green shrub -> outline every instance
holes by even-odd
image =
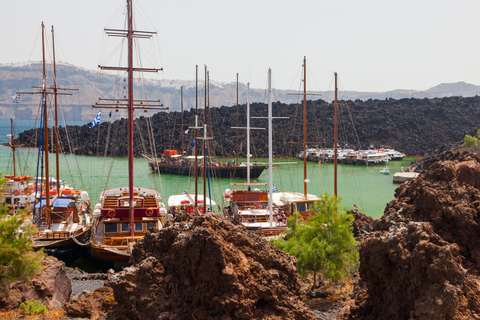
[[[32,302],[26,301],[20,304],[20,307],[24,309],[26,314],[28,315],[43,314],[47,312],[47,307],[37,300],[35,300]]]
[[[464,139],[464,143],[462,144],[466,147],[470,147],[479,145],[478,144],[478,138],[469,135],[465,135]]]
[[[9,211],[5,205],[4,207],[0,207],[0,292],[4,293],[8,292],[8,288],[10,284],[16,281],[28,282],[33,278],[37,271],[41,269],[42,251],[34,252],[32,248],[32,244],[29,238],[34,232],[34,228],[30,222],[31,218],[27,216],[23,210],[13,215],[9,215]],[[0,178],[0,187],[6,181]]]
[[[358,244],[353,235],[353,228],[352,223],[354,219],[352,215],[345,213],[345,208],[339,207],[336,198],[325,194],[320,201],[315,202],[314,209],[310,216],[306,221],[302,222],[297,211],[288,220],[289,227],[286,235],[273,242],[274,245],[297,258],[297,268],[300,275],[304,276],[313,272],[314,282],[314,288],[316,285],[316,276],[318,272],[324,279],[343,280],[349,274],[351,270],[357,267],[359,256],[356,246]]]

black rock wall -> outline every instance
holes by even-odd
[[[466,98],[454,97],[431,99],[418,99],[351,101],[340,101],[338,111],[338,142],[341,147],[348,146],[353,148],[390,147],[410,155],[422,155],[442,148],[461,145],[465,134],[475,135],[480,126],[480,96]],[[182,150],[181,132],[194,125],[194,109],[184,112],[184,127],[181,126],[181,116],[180,112],[158,113],[149,118],[141,117],[135,120],[134,149],[135,156],[146,154],[161,153],[166,149]],[[86,155],[104,155],[106,142],[109,141],[107,154],[114,156],[127,156],[127,120],[120,120],[113,123],[103,122],[91,129],[86,125],[81,127],[75,126],[68,126],[71,150],[67,142],[64,128],[60,129],[63,151]],[[237,123],[236,107],[209,108],[209,136],[214,136],[210,142],[209,155],[230,157],[234,157],[237,149],[236,135],[238,130],[240,156],[246,156],[246,129],[232,129]],[[274,153],[275,157],[293,156],[301,150],[303,138],[303,107],[302,103],[288,105],[277,102],[273,104],[273,117],[289,117],[289,119],[273,119]],[[307,141],[309,146],[332,147],[334,139],[334,107],[322,100],[307,101]],[[251,152],[254,157],[268,157],[268,134],[267,130],[251,130],[252,139]],[[252,103],[251,108],[251,117],[267,117],[267,105],[262,103]],[[31,129],[19,135],[19,142],[25,145],[36,146],[36,136]],[[193,136],[194,130],[190,128],[184,138],[184,148],[190,154],[193,148],[188,145],[194,140]],[[246,127],[246,105],[239,106],[238,126]],[[251,119],[251,126],[266,128],[267,119]],[[154,133],[155,147],[151,142],[149,132]],[[198,119],[203,120],[202,110]],[[203,137],[203,130],[199,130],[199,135]]]

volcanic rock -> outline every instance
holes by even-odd
[[[16,310],[22,302],[27,301],[32,302],[37,299],[49,309],[60,309],[65,301],[68,301],[72,290],[70,282],[66,274],[66,268],[64,263],[51,256],[46,256],[43,261],[42,271],[29,283],[16,282],[11,285],[7,295],[0,295],[0,309],[5,310]]]
[[[109,284],[113,289],[117,304],[109,314],[107,319],[282,319],[315,319],[313,312],[306,307],[299,297],[300,289],[296,267],[296,259],[273,246],[266,240],[249,233],[242,227],[236,226],[225,220],[214,215],[192,216],[178,216],[162,230],[150,230],[142,241],[136,245],[130,261],[133,266],[111,276]]]
[[[361,282],[356,291],[355,306],[350,307],[350,311],[342,315],[342,319],[409,319],[413,320],[458,319],[480,319],[480,225],[480,156],[466,152],[455,152],[447,155],[445,161],[434,163],[416,179],[402,185],[396,189],[396,198],[388,204],[383,216],[374,222],[374,230],[363,243],[360,250],[360,271]]]
[[[95,290],[93,293],[88,293],[84,295],[66,303],[63,308],[66,314],[71,317],[90,318],[95,316],[98,318],[100,315],[103,318],[106,313],[112,310],[113,306],[115,305],[115,301],[113,295],[113,291],[111,287],[105,286]]]

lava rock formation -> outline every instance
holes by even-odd
[[[355,304],[341,319],[409,319],[413,320],[460,319],[480,319],[480,190],[480,156],[466,152],[455,152],[447,155],[445,161],[434,163],[417,178],[408,183],[402,184],[396,191],[396,198],[388,204],[383,216],[374,222],[374,230],[363,243],[360,250],[360,272],[361,282],[356,292]]]
[[[281,319],[315,319],[315,314],[299,299],[300,289],[296,268],[296,259],[281,251],[264,239],[250,234],[243,228],[214,215],[194,216],[184,215],[160,230],[151,229],[142,241],[136,245],[131,258],[132,266],[112,276],[108,284],[113,288],[116,304],[107,319]]]

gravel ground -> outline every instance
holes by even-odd
[[[107,273],[85,273],[78,269],[67,268],[67,275],[71,282],[72,288],[71,299],[72,299],[86,292],[92,292],[99,288],[104,286],[104,283],[107,278]]]

